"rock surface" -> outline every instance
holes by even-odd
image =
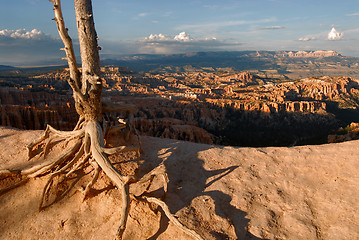
[[[314,146],[257,148],[240,148],[190,143],[176,140],[142,137],[143,149],[141,175],[163,162],[169,177],[168,191],[165,200],[171,210],[185,226],[195,230],[205,239],[359,239],[359,159],[357,152],[359,141]],[[113,239],[119,222],[119,193],[113,188],[105,188],[105,183],[110,181],[103,175],[93,188],[98,190],[95,195],[82,203],[82,195],[79,190],[73,189],[69,195],[56,204],[41,212],[37,211],[42,190],[47,178],[46,176],[31,181],[18,188],[0,196],[0,239]],[[127,228],[123,239],[192,239],[161,216],[161,211],[152,211],[147,204],[132,201]],[[32,138],[39,135],[42,131],[23,131],[0,127],[0,168],[26,164],[26,146]],[[154,195],[163,196],[160,179],[155,179],[152,189]],[[83,187],[92,176],[86,176],[78,185]]]

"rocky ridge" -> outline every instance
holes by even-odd
[[[319,57],[324,58],[322,57],[326,57],[341,56],[336,51],[328,50],[329,51],[322,50],[319,50],[315,51],[285,51],[277,53],[275,56],[280,57],[300,58],[311,58],[315,57],[315,58]]]

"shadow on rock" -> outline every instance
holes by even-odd
[[[199,152],[211,149],[210,145],[195,144],[187,142],[172,141],[164,140],[160,150],[151,148],[153,153],[159,153],[156,155],[150,156],[151,162],[144,164],[144,169],[155,167],[162,162],[165,165],[169,180],[167,193],[164,200],[168,205],[172,214],[179,218],[180,222],[189,228],[193,229],[205,239],[261,239],[248,232],[247,228],[249,221],[246,217],[247,213],[232,205],[231,202],[232,198],[219,187],[214,185],[218,182],[225,183],[225,177],[230,174],[238,168],[238,166],[231,166],[221,169],[207,170],[204,165],[205,161],[199,158]],[[149,239],[156,239],[161,233],[165,231],[168,225],[168,220],[164,217],[162,217],[160,229]],[[159,195],[159,192],[154,191],[152,195]]]

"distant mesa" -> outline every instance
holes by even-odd
[[[322,50],[317,50],[319,51],[286,51],[276,54],[277,57],[283,57],[300,58],[304,58],[321,57],[326,57],[341,56],[336,51],[330,50],[326,51]]]

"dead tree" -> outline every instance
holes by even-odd
[[[128,185],[135,186],[149,181],[149,185],[155,175],[162,175],[164,180],[164,189],[167,189],[166,173],[161,165],[139,179],[134,175],[124,175],[119,172],[110,161],[108,155],[131,151],[140,154],[140,145],[134,146],[127,146],[105,147],[105,133],[119,131],[126,131],[136,134],[135,130],[132,126],[133,117],[132,113],[135,107],[131,105],[121,105],[110,104],[104,105],[101,100],[102,84],[100,69],[99,48],[94,23],[91,0],[74,0],[74,3],[80,48],[82,66],[80,71],[74,52],[72,41],[65,26],[62,13],[60,0],[50,0],[53,4],[56,22],[59,34],[63,42],[70,73],[68,83],[72,88],[76,111],[79,115],[79,120],[73,131],[59,131],[48,125],[42,136],[28,145],[28,151],[29,159],[37,158],[43,160],[38,164],[28,168],[13,170],[0,170],[0,179],[12,183],[0,190],[3,193],[22,184],[31,178],[49,175],[49,179],[45,185],[41,199],[40,210],[46,208],[65,196],[79,179],[73,180],[76,173],[85,168],[90,168],[94,171],[93,178],[87,185],[84,191],[85,196],[98,178],[100,171],[104,172],[121,193],[121,214],[117,238],[121,239],[124,232],[129,211],[130,200],[150,202],[154,203],[161,207],[169,219],[177,226],[197,239],[202,239],[199,235],[183,226],[170,212],[166,204],[162,200],[145,196],[146,191],[136,196],[130,193]],[[103,117],[104,112],[117,112],[126,111],[128,117],[126,121],[119,121],[118,125],[110,129],[107,128]],[[49,158],[48,156],[53,146],[60,142],[65,143],[66,147],[59,156]],[[55,191],[55,196],[50,195]]]

